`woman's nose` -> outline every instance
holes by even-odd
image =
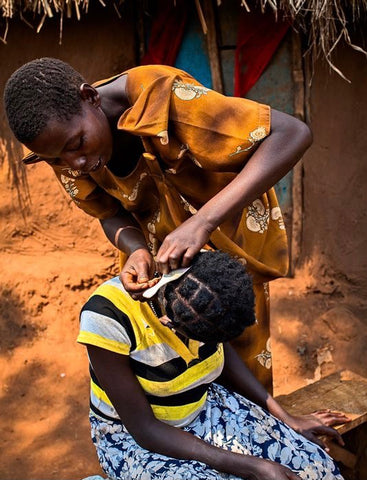
[[[84,156],[77,156],[70,158],[67,159],[67,162],[72,169],[77,170],[82,170],[85,165],[86,165],[87,161],[87,160],[86,156],[82,155]]]

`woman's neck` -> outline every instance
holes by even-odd
[[[134,169],[140,157],[144,150],[140,137],[135,136],[125,132],[118,130],[117,125],[119,118],[130,106],[126,92],[126,87],[127,75],[121,75],[110,82],[97,87],[101,100],[101,107],[109,122],[113,138],[113,155],[107,166],[115,175],[123,177],[131,173]]]
[[[126,91],[126,87],[127,75],[121,75],[110,82],[97,87],[97,90],[101,99],[101,107],[109,122],[112,129],[116,129],[117,122],[120,117],[125,111],[126,109],[130,107]]]

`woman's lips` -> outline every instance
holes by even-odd
[[[88,171],[93,172],[97,170],[101,167],[102,163],[102,161],[101,156],[96,163],[96,164]]]

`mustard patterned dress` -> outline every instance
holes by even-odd
[[[101,219],[113,216],[121,206],[133,215],[141,226],[152,254],[156,254],[164,238],[230,182],[244,166],[259,144],[270,132],[270,107],[246,99],[227,97],[204,87],[186,72],[171,67],[154,65],[137,67],[122,73],[127,76],[126,91],[131,106],[118,120],[117,128],[141,138],[145,150],[132,173],[124,177],[118,177],[106,166],[99,171],[86,174],[53,166],[58,179],[77,205],[87,213]],[[245,335],[234,342],[234,346],[260,381],[270,390],[272,382],[269,325],[269,308],[268,281],[286,273],[288,266],[287,240],[284,223],[274,190],[270,189],[240,213],[229,214],[225,221],[211,235],[209,244],[243,260],[254,279],[257,324],[246,331]],[[98,82],[97,87],[114,79]]]

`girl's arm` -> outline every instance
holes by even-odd
[[[251,456],[234,453],[212,446],[184,430],[166,424],[156,419],[141,387],[129,365],[129,357],[105,350],[95,346],[88,345],[88,354],[95,373],[98,379],[118,413],[122,422],[138,444],[145,449],[173,458],[195,460],[202,462],[219,471],[257,480],[299,480],[298,476],[285,467],[274,462]]]
[[[335,439],[342,445],[344,445],[342,438],[338,432],[332,428],[323,424],[321,421],[312,415],[298,416],[293,416],[283,409],[254,376],[244,363],[232,346],[228,343],[224,343],[225,362],[223,372],[221,378],[224,384],[264,408],[270,413],[315,443],[324,446],[323,442],[317,437],[320,435],[327,435]],[[334,415],[334,423],[344,423],[349,420],[343,415],[336,413]]]
[[[271,122],[271,133],[260,145],[237,176],[222,190],[199,209],[197,213],[168,235],[159,249],[156,260],[161,272],[166,273],[172,268],[176,268],[180,265],[185,266],[189,265],[193,257],[208,240],[210,235],[226,218],[229,213],[233,214],[241,210],[273,186],[289,171],[302,156],[312,142],[311,132],[307,125],[293,117],[272,109]]]

